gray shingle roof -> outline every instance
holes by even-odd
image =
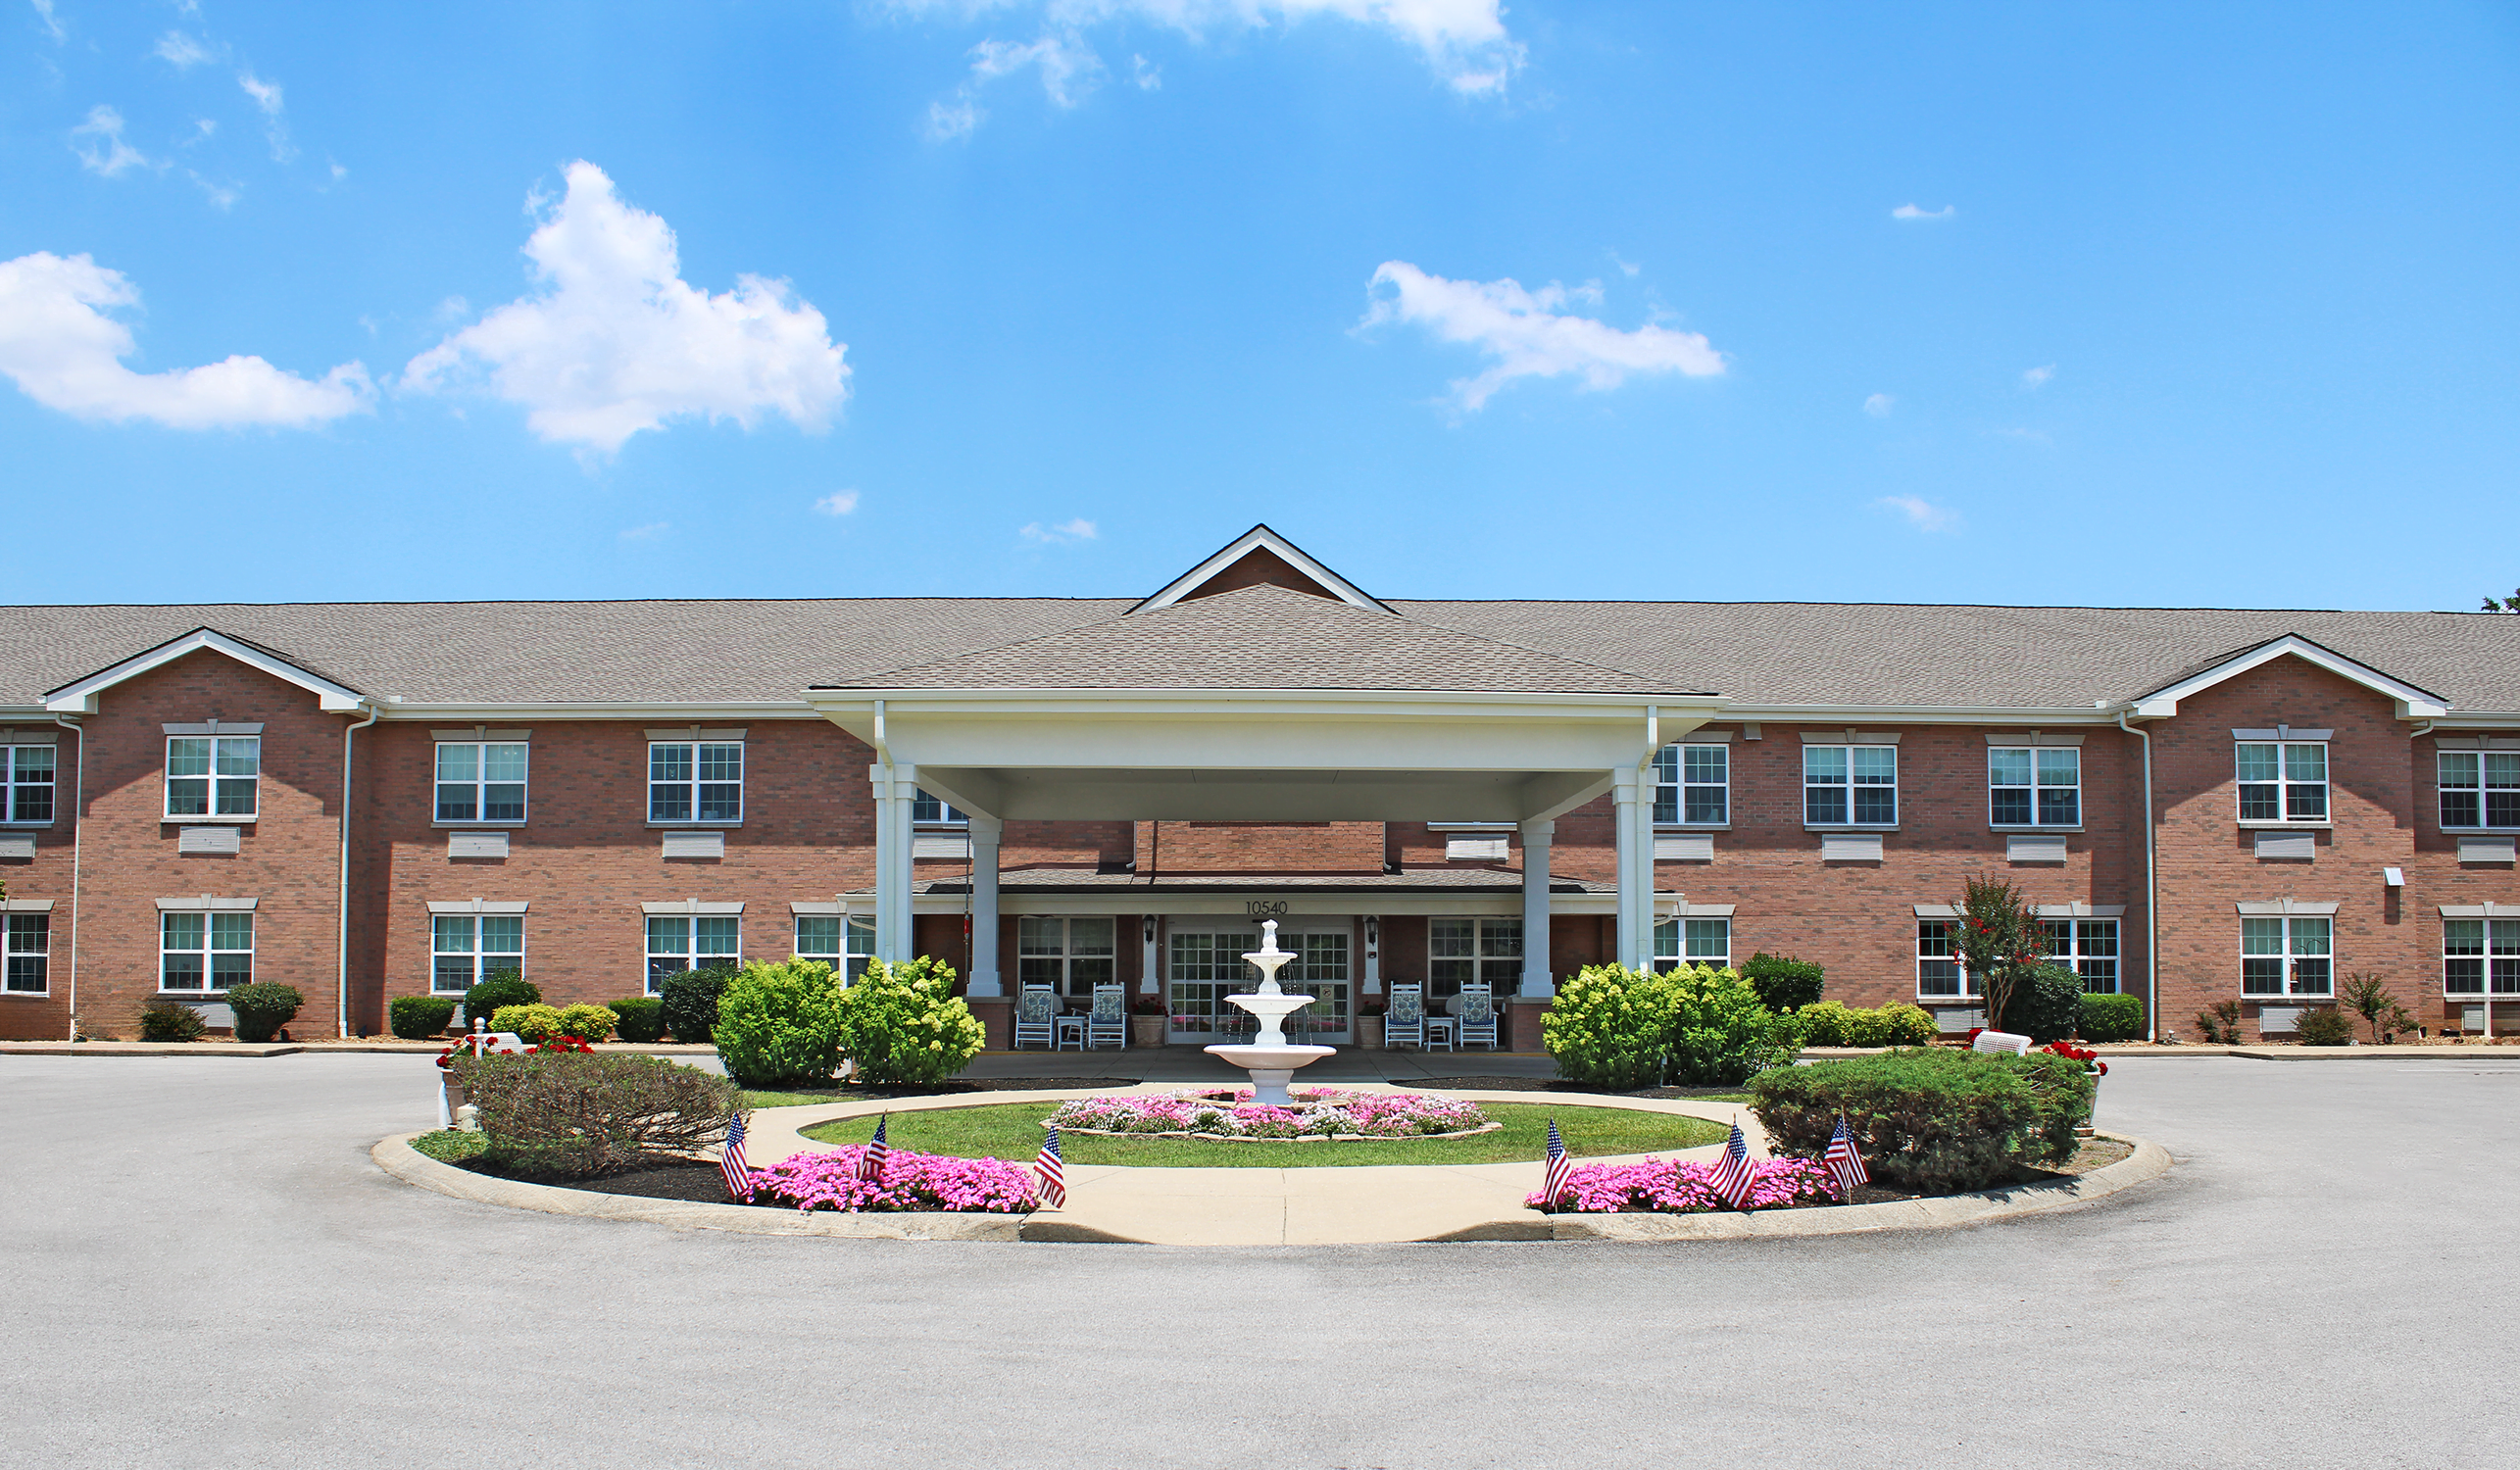
[[[1486,868],[1427,868],[1393,874],[1314,875],[1266,873],[1141,876],[1131,873],[1104,873],[1078,869],[1013,869],[1001,874],[1001,890],[1030,893],[1184,893],[1244,890],[1398,893],[1505,894],[1521,892],[1520,872]],[[1551,892],[1560,894],[1615,894],[1615,885],[1552,875]],[[968,879],[960,876],[917,881],[916,893],[955,896],[968,892]]]

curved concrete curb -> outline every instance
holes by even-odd
[[[504,1180],[461,1169],[424,1155],[410,1146],[417,1134],[400,1134],[377,1142],[371,1156],[388,1175],[422,1189],[476,1202],[554,1213],[749,1234],[929,1241],[1015,1241],[1024,1216],[946,1212],[868,1213],[811,1212],[624,1196]]]

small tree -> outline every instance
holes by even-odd
[[[2514,595],[2506,599],[2499,599],[2490,596],[2484,597],[2482,611],[2488,612],[2497,612],[2520,613],[2520,589],[2515,589]]]
[[[2023,894],[2008,881],[1973,875],[1966,882],[1952,940],[1966,974],[1975,979],[1985,1003],[1988,1028],[2003,1030],[2006,1007],[2030,971],[2047,960],[2046,935]]]
[[[2370,973],[2354,973],[2347,977],[2340,994],[2346,1006],[2363,1018],[2370,1028],[2374,1044],[2383,1044],[2398,1035],[2411,1033],[2417,1029],[2417,1021],[2392,994],[2381,976]]]

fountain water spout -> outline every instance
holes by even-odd
[[[1279,950],[1276,940],[1277,923],[1273,919],[1264,923],[1262,948],[1241,956],[1263,973],[1259,991],[1226,996],[1227,1003],[1253,1015],[1261,1027],[1250,1044],[1210,1046],[1204,1050],[1248,1072],[1253,1081],[1255,1104],[1292,1105],[1288,1085],[1295,1070],[1335,1053],[1335,1047],[1289,1044],[1282,1027],[1286,1016],[1313,1003],[1314,996],[1284,993],[1277,978],[1278,971],[1297,955]]]

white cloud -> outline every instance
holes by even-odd
[[[365,367],[355,362],[336,367],[320,382],[280,370],[260,357],[232,356],[220,363],[154,373],[135,373],[120,361],[136,351],[131,330],[105,310],[138,306],[139,293],[121,272],[98,266],[85,254],[68,258],[38,252],[0,265],[0,371],[36,402],[78,418],[105,421],[150,420],[169,427],[311,426],[368,409],[372,392]]]
[[[1027,524],[1019,528],[1018,535],[1024,540],[1047,545],[1069,544],[1097,539],[1099,534],[1097,526],[1093,521],[1079,517],[1062,523],[1046,527],[1037,522]]]
[[[1141,54],[1133,54],[1131,60],[1134,82],[1143,90],[1156,90],[1161,87],[1161,69]]]
[[[2051,443],[2051,436],[2045,431],[2027,427],[2006,427],[1991,430],[1994,436],[2046,446]]]
[[[749,430],[765,412],[780,414],[808,431],[820,430],[847,396],[846,346],[831,342],[823,315],[780,280],[743,273],[732,291],[711,295],[681,279],[674,233],[660,217],[624,205],[602,169],[582,161],[568,166],[566,198],[546,210],[524,248],[538,285],[533,293],[497,309],[412,361],[402,382],[420,392],[448,388],[470,367],[482,369],[497,396],[527,408],[527,423],[545,440],[611,454],[632,435],[685,416],[732,419]]]
[[[285,163],[293,159],[297,151],[290,139],[282,117],[283,103],[282,89],[278,84],[261,79],[248,71],[238,73],[238,82],[265,116],[267,138],[274,161]]]
[[[1632,278],[1638,275],[1642,269],[1640,265],[1625,260],[1614,249],[1606,252],[1613,263],[1626,277]]]
[[[970,75],[949,98],[930,104],[929,134],[940,141],[968,135],[986,115],[977,103],[980,89],[988,83],[1029,70],[1038,71],[1046,98],[1059,109],[1073,109],[1098,86],[1105,70],[1099,56],[1071,31],[1045,34],[1028,44],[988,40],[972,48]]]
[[[958,93],[954,98],[930,103],[926,131],[934,140],[945,141],[967,135],[975,129],[982,115],[974,102],[965,94]]]
[[[1875,393],[1870,395],[1863,401],[1862,408],[1867,415],[1878,417],[1886,417],[1891,415],[1896,401],[1895,396],[1885,393]]]
[[[187,169],[186,172],[191,179],[204,193],[209,203],[222,211],[230,210],[240,194],[240,187],[234,184],[215,181],[196,171]]]
[[[56,15],[55,0],[31,0],[32,6],[52,40],[58,44],[66,39],[66,30]]]
[[[655,522],[620,530],[618,535],[622,542],[641,542],[662,539],[670,528],[670,522]]]
[[[2053,377],[2055,369],[2054,364],[2027,368],[2022,374],[2022,380],[2026,387],[2034,390],[2044,385]]]
[[[1916,496],[1890,496],[1881,498],[1878,504],[1902,513],[1917,529],[1928,532],[1948,532],[1956,530],[1962,521],[1957,512],[1932,504]]]
[[[1939,210],[1928,211],[1911,202],[1898,207],[1891,211],[1891,218],[1902,220],[1948,220],[1955,215],[1955,206],[1948,205]]]
[[[124,121],[116,108],[101,104],[92,108],[84,122],[70,130],[70,145],[85,169],[107,177],[114,177],[135,165],[146,167],[152,162],[128,144],[123,136]]]
[[[157,41],[152,54],[182,71],[215,60],[215,54],[201,41],[180,30],[169,30]]]
[[[1607,389],[1619,385],[1628,374],[1677,371],[1693,377],[1723,374],[1725,360],[1703,335],[1650,324],[1625,332],[1592,318],[1559,313],[1571,297],[1587,294],[1598,301],[1598,286],[1570,291],[1556,282],[1533,292],[1509,278],[1490,282],[1457,281],[1429,274],[1406,262],[1391,261],[1378,268],[1369,286],[1375,299],[1359,329],[1392,320],[1423,325],[1444,341],[1472,344],[1497,362],[1485,373],[1450,384],[1459,407],[1475,411],[1511,379],[1579,374],[1590,389]]]
[[[195,130],[193,134],[183,139],[181,146],[189,148],[207,140],[215,135],[218,123],[213,119],[197,119],[195,122]]]
[[[813,509],[821,514],[836,517],[845,516],[854,513],[860,502],[860,492],[853,489],[834,493],[814,501]]]

